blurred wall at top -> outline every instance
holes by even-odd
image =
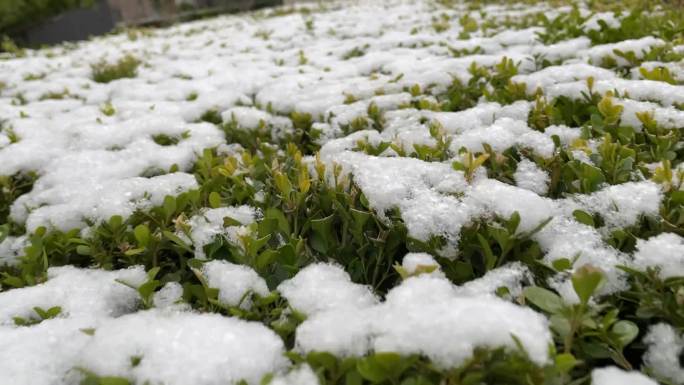
[[[69,10],[47,21],[34,26],[24,31],[20,37],[24,42],[32,45],[55,44],[67,41],[74,41],[86,39],[91,36],[104,34],[119,26],[162,25],[206,15],[228,12],[244,11],[266,6],[273,6],[283,4],[283,0],[96,0],[93,7]]]

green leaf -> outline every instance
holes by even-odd
[[[113,215],[109,220],[109,224],[112,229],[116,229],[120,227],[121,226],[123,222],[123,218],[119,215]]]
[[[334,214],[324,218],[311,220],[311,225],[313,233],[312,240],[312,245],[318,252],[325,253],[335,244],[335,239],[332,227],[332,222],[334,218]]]
[[[590,265],[584,265],[578,269],[571,278],[573,287],[579,298],[582,304],[586,304],[590,298],[600,287],[604,282],[604,276],[601,270]]]
[[[221,205],[221,198],[220,194],[214,191],[210,193],[208,198],[209,204],[211,208],[219,208]]]
[[[1,282],[5,285],[10,286],[16,288],[20,288],[25,286],[26,284],[22,278],[16,276],[12,276],[6,273],[1,273],[3,274],[3,278]]]
[[[345,378],[344,385],[363,385],[363,379],[358,371],[359,370],[351,370],[346,373]]]
[[[4,241],[6,239],[10,232],[10,225],[8,224],[4,224],[0,226],[0,242]]]
[[[178,246],[187,251],[191,253],[193,252],[192,248],[186,244],[183,240],[173,233],[169,231],[163,231],[163,233],[164,237],[168,239]]]
[[[572,327],[568,319],[564,316],[559,313],[558,314],[554,314],[550,316],[549,320],[551,325],[551,329],[557,333],[562,337],[569,336],[572,332]]]
[[[155,280],[151,280],[142,284],[138,289],[140,296],[144,299],[150,298],[154,292],[160,285],[160,281]]]
[[[584,211],[580,210],[575,210],[574,212],[573,210],[573,215],[576,221],[583,224],[593,227],[595,227],[595,223],[592,216]]]
[[[134,230],[134,236],[139,246],[144,248],[148,246],[150,239],[150,231],[148,226],[144,224],[139,224],[141,225],[136,226]]]
[[[491,270],[495,267],[497,258],[494,255],[486,239],[482,235],[478,233],[477,238],[483,251],[485,259],[485,267],[487,271]]]
[[[270,265],[276,260],[280,253],[276,250],[268,249],[258,255],[256,261],[256,267],[257,271],[266,269]]]
[[[49,308],[46,313],[47,317],[43,317],[49,319],[56,317],[60,314],[61,314],[62,308],[59,306],[55,306],[50,308]]]
[[[101,377],[97,380],[99,380],[99,385],[131,385],[130,381],[124,378],[120,377]]]
[[[87,255],[85,256],[91,255],[92,252],[90,247],[85,245],[78,245],[76,248],[76,250],[77,254],[82,255]]]
[[[290,224],[284,214],[281,210],[275,207],[271,207],[266,209],[264,215],[265,218],[275,219],[278,225],[278,229],[283,233],[287,235],[291,234]]]
[[[563,307],[563,301],[558,295],[549,290],[535,286],[524,288],[523,294],[526,299],[533,304],[543,310],[549,313],[558,313]]]
[[[237,226],[241,226],[242,224],[241,222],[233,218],[227,216],[223,218],[223,226],[226,227]]]
[[[158,266],[156,266],[149,270],[146,275],[147,275],[148,279],[150,279],[151,280],[155,278],[159,272],[161,268]]]
[[[379,383],[391,378],[398,378],[416,359],[406,359],[395,353],[383,352],[385,353],[377,353],[371,356],[361,359],[357,363],[357,369],[363,378],[375,383]]]
[[[612,333],[615,334],[620,344],[621,348],[626,346],[634,340],[637,336],[639,332],[638,326],[634,323],[630,321],[624,320],[620,320],[614,324],[611,330]]]
[[[552,266],[555,270],[560,272],[568,270],[572,268],[572,261],[571,261],[567,258],[562,258],[555,260],[552,262]]]
[[[337,365],[337,361],[336,357],[329,353],[325,352],[310,352],[306,357],[307,362],[314,369],[322,367],[329,371],[335,371]]]
[[[573,355],[569,353],[558,354],[555,358],[555,365],[558,370],[563,373],[567,373],[579,363]]]
[[[506,229],[507,229],[509,234],[515,234],[516,231],[520,223],[521,219],[520,215],[516,210],[511,216],[508,221],[506,225]]]
[[[167,219],[169,218],[175,213],[176,209],[176,201],[174,197],[172,196],[167,196],[164,198],[163,205],[163,210]]]
[[[129,249],[124,252],[124,255],[128,256],[132,256],[140,254],[144,252],[146,250],[143,248],[132,248],[134,249]]]

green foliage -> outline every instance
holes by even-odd
[[[91,65],[92,74],[92,78],[95,82],[102,83],[108,83],[115,80],[125,78],[132,78],[137,76],[137,70],[142,61],[129,54],[119,59],[116,63],[110,64],[104,59],[96,63]]]
[[[36,173],[18,173],[11,176],[0,176],[0,224],[8,224],[10,208],[15,199],[21,195],[30,191],[37,177]]]
[[[34,307],[33,309],[37,317],[26,318],[18,317],[13,317],[14,325],[21,326],[31,326],[39,323],[45,320],[54,318],[61,314],[61,307],[55,306],[46,310],[39,307]]]
[[[517,74],[520,63],[515,63],[512,59],[505,57],[491,68],[479,66],[474,61],[468,69],[470,77],[466,84],[454,77],[452,84],[444,94],[436,96],[441,102],[441,109],[445,111],[459,111],[475,106],[481,98],[491,101],[507,104],[519,100],[525,100],[529,98],[526,94],[524,85],[512,82],[511,78]]]
[[[560,379],[560,373],[553,367],[543,368],[532,363],[523,350],[476,348],[472,357],[456,368],[446,370],[437,368],[426,359],[416,355],[404,356],[394,353],[376,353],[360,358],[340,358],[324,352],[313,352],[303,355],[291,352],[287,355],[294,363],[301,364],[306,363],[313,369],[322,384],[335,385],[352,384],[367,385],[371,384],[386,385],[398,384],[407,385],[472,384],[547,384]]]
[[[571,278],[572,285],[580,303],[572,304],[567,303],[552,291],[539,287],[529,287],[524,289],[524,296],[526,300],[542,311],[549,315],[552,329],[555,338],[562,347],[567,357],[582,357],[587,361],[609,359],[626,369],[632,369],[632,365],[624,354],[624,349],[629,346],[639,333],[639,327],[632,321],[619,319],[619,309],[608,303],[598,305],[590,303],[591,299],[595,297],[605,279],[601,270],[589,265],[585,265],[576,269]]]

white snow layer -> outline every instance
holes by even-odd
[[[625,371],[612,365],[611,367],[601,368],[592,370],[591,375],[591,385],[621,385],[625,384],[636,385],[656,385],[658,383],[641,373],[636,371]]]
[[[219,289],[219,295],[218,299],[220,303],[230,306],[239,306],[243,308],[249,308],[251,305],[251,300],[248,295],[251,293],[263,296],[270,294],[266,283],[254,270],[247,266],[233,264],[226,261],[218,260],[214,260],[204,264],[202,268],[202,272],[205,276],[210,287]]]
[[[649,267],[659,268],[659,275],[662,279],[666,279],[670,277],[684,276],[684,238],[674,233],[663,233],[645,240],[641,239],[637,240],[637,250],[634,254],[634,265],[643,269]]]
[[[135,312],[139,299],[137,292],[116,280],[120,280],[135,286],[145,281],[146,277],[141,267],[115,271],[109,271],[61,267],[49,269],[47,282],[36,286],[0,293],[0,371],[4,383],[47,385],[59,383],[77,383],[80,372],[75,368],[83,368],[99,375],[126,377],[139,384],[148,381],[169,384],[215,384],[219,381],[236,382],[243,378],[251,384],[258,383],[264,375],[287,368],[282,340],[271,330],[257,322],[248,322],[215,314],[199,314],[182,311],[182,307]],[[39,307],[46,310],[54,306],[61,306],[61,312],[56,318],[45,320],[34,326],[15,326],[12,318],[37,319],[32,308]],[[167,284],[155,297],[155,303],[170,305],[180,297],[178,284]],[[141,359],[138,365],[131,365],[132,359]]]
[[[323,289],[323,295],[309,296],[304,307],[317,310],[298,327],[296,333],[296,348],[302,352],[317,351],[327,351],[340,356],[359,356],[370,351],[425,355],[442,367],[452,367],[460,364],[471,355],[475,347],[495,347],[504,346],[515,350],[516,345],[512,335],[517,337],[531,359],[538,364],[544,364],[548,358],[548,346],[551,337],[546,318],[528,308],[521,307],[492,296],[459,294],[459,289],[443,277],[423,274],[406,280],[388,293],[385,301],[377,304],[360,303],[356,298],[347,298],[346,305],[338,303],[339,297],[330,297]],[[317,293],[321,292],[321,280],[304,281],[295,293],[283,291],[284,296],[297,308],[298,295],[304,292]],[[345,273],[341,272],[340,276],[330,283],[331,288],[343,284],[350,293],[353,287]],[[315,269],[322,267],[328,269],[330,265],[313,265]],[[419,330],[429,331],[420,334]]]
[[[684,350],[684,336],[671,326],[664,323],[660,323],[650,327],[646,335],[642,341],[649,346],[644,356],[644,364],[653,371],[656,376],[666,379],[677,385],[684,384],[684,367],[682,367],[680,357]]]

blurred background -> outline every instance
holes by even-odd
[[[0,0],[0,34],[5,44],[16,43],[25,46],[34,46],[86,39],[90,36],[104,34],[118,27],[134,27],[168,25],[174,22],[205,17],[217,14],[250,10],[268,6],[273,6],[293,2],[289,0]]]

